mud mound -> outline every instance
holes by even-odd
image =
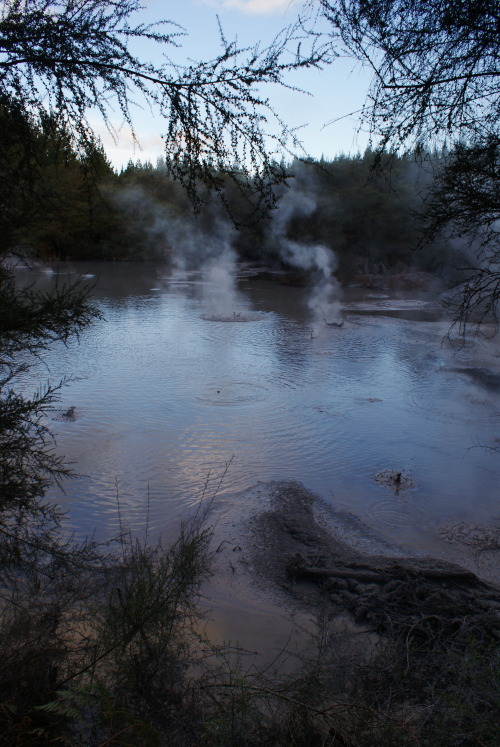
[[[466,522],[462,522],[456,524],[440,528],[438,533],[449,542],[468,546],[480,552],[485,551],[500,551],[500,528],[492,526],[487,526]]]
[[[374,475],[373,478],[378,484],[386,486],[397,491],[407,489],[415,486],[415,484],[411,478],[407,474],[402,471],[398,471],[389,469],[386,469]]]
[[[220,314],[204,314],[200,315],[201,319],[206,321],[221,322],[253,322],[260,321],[264,318],[263,314],[252,312],[234,312],[228,315]]]
[[[53,416],[53,420],[65,422],[78,420],[80,417],[80,413],[75,406],[71,406],[66,410],[62,410],[58,412]]]

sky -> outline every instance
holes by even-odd
[[[369,79],[368,72],[354,60],[340,59],[324,70],[305,70],[292,74],[287,81],[311,94],[287,91],[273,86],[266,91],[274,108],[289,127],[298,127],[305,154],[318,158],[363,151],[367,143],[367,135],[358,131],[359,115],[349,113],[359,111],[365,99]],[[177,38],[181,48],[170,47],[167,52],[177,62],[184,63],[190,59],[210,59],[220,52],[217,15],[228,40],[238,39],[239,45],[268,44],[282,28],[294,22],[303,5],[300,0],[163,0],[147,0],[142,11],[130,20],[135,23],[171,20],[185,29],[187,35]],[[119,169],[131,160],[151,161],[154,165],[163,151],[161,133],[165,128],[161,118],[146,108],[138,107],[133,109],[134,126],[141,148],[135,147],[129,128],[122,125],[119,119],[112,119],[118,135],[116,143],[100,122],[94,123],[113,166]],[[160,62],[158,47],[147,46],[137,49],[141,58],[152,58],[154,62]]]

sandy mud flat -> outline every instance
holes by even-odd
[[[387,625],[412,625],[416,619],[470,614],[478,607],[491,609],[497,615],[500,610],[500,587],[495,579],[480,579],[469,566],[476,567],[465,547],[463,564],[416,554],[385,541],[351,514],[333,510],[299,483],[282,481],[260,484],[242,494],[227,512],[222,504],[213,509],[217,517],[214,533],[215,573],[208,594],[217,607],[231,609],[226,615],[219,615],[219,634],[226,640],[237,632],[241,644],[260,651],[281,645],[286,637],[288,650],[294,630],[313,630],[315,619],[325,611],[349,629],[383,636]],[[493,546],[492,531],[487,534],[490,553],[498,555],[498,546]],[[464,531],[450,539],[464,539]]]

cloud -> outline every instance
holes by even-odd
[[[199,0],[201,4],[209,5],[220,9],[237,10],[247,14],[260,15],[286,12],[293,6],[298,4],[298,0]]]
[[[90,118],[93,131],[100,139],[105,149],[106,154],[115,168],[119,169],[126,166],[129,160],[145,162],[149,161],[154,165],[159,157],[165,154],[165,144],[158,132],[161,124],[156,122],[156,131],[151,132],[148,127],[154,128],[151,118],[138,117],[135,131],[138,142],[134,142],[133,134],[128,126],[112,123],[116,129],[116,140],[97,115]]]

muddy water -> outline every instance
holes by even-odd
[[[310,320],[306,289],[290,287],[244,272],[233,291],[234,308],[217,321],[202,274],[170,274],[149,265],[79,265],[60,268],[60,273],[94,277],[94,293],[104,318],[68,347],[55,346],[37,372],[42,380],[77,377],[62,393],[61,404],[52,421],[59,449],[82,475],[68,484],[65,495],[53,494],[69,512],[69,522],[76,531],[106,537],[118,528],[117,493],[123,522],[139,531],[149,524],[150,531],[169,532],[203,498],[217,494],[219,505],[232,508],[244,491],[269,480],[298,480],[329,503],[352,513],[388,540],[446,557],[454,557],[454,546],[442,535],[442,528],[458,522],[493,523],[499,516],[500,454],[487,450],[500,436],[500,350],[497,340],[479,340],[456,349],[445,338],[449,323],[441,315],[436,296],[391,295],[348,288],[340,300],[343,326],[327,326],[323,320]],[[386,470],[405,476],[399,487],[373,478]],[[245,323],[227,323],[229,315],[246,315]],[[43,283],[54,278],[46,272]]]

